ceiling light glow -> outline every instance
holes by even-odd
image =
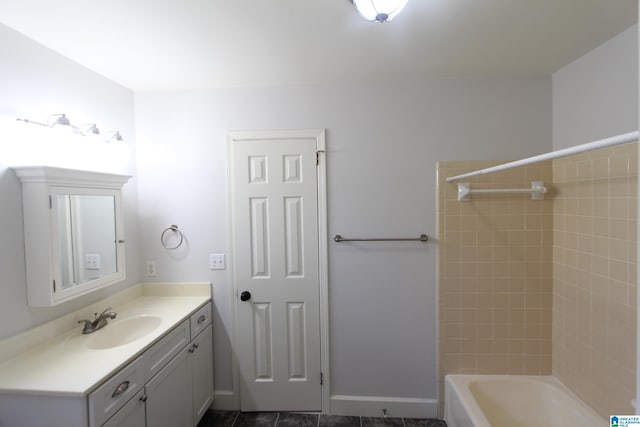
[[[363,18],[372,22],[383,22],[390,21],[402,11],[408,0],[349,0],[358,11]]]

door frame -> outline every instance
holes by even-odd
[[[330,406],[329,340],[328,249],[326,178],[326,162],[325,129],[301,129],[297,130],[231,131],[227,132],[227,191],[230,262],[229,284],[230,288],[229,297],[232,332],[232,357],[233,401],[235,410],[240,408],[240,374],[237,354],[238,346],[238,314],[237,306],[239,302],[234,255],[235,251],[234,215],[233,172],[234,162],[232,145],[236,142],[301,139],[315,139],[316,143],[317,163],[316,173],[317,183],[318,245],[318,263],[320,330],[320,350],[321,370],[323,378],[321,393],[321,413],[328,413]]]

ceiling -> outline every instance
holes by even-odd
[[[104,76],[134,90],[159,90],[320,83],[342,81],[444,77],[535,75],[552,73],[637,22],[638,18],[638,0],[410,0],[406,8],[394,21],[382,24],[363,21],[348,0],[0,0],[0,22]]]

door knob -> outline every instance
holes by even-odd
[[[240,296],[241,301],[246,302],[244,301],[248,301],[251,297],[251,293],[248,291],[243,291]]]

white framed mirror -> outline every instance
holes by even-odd
[[[90,287],[98,287],[104,283],[119,281],[125,278],[124,269],[119,264],[124,264],[124,240],[117,234],[117,213],[120,209],[120,199],[116,190],[75,188],[72,193],[66,187],[53,187],[51,191],[52,195],[52,210],[56,211],[57,222],[53,224],[53,242],[58,244],[58,256],[54,256],[54,275],[61,278],[56,284],[57,298],[66,298],[78,292],[83,292]]]
[[[49,306],[58,304],[95,290],[124,280],[126,276],[124,249],[125,245],[121,200],[121,187],[128,181],[129,176],[39,166],[13,168],[22,185],[28,305],[33,306]]]

